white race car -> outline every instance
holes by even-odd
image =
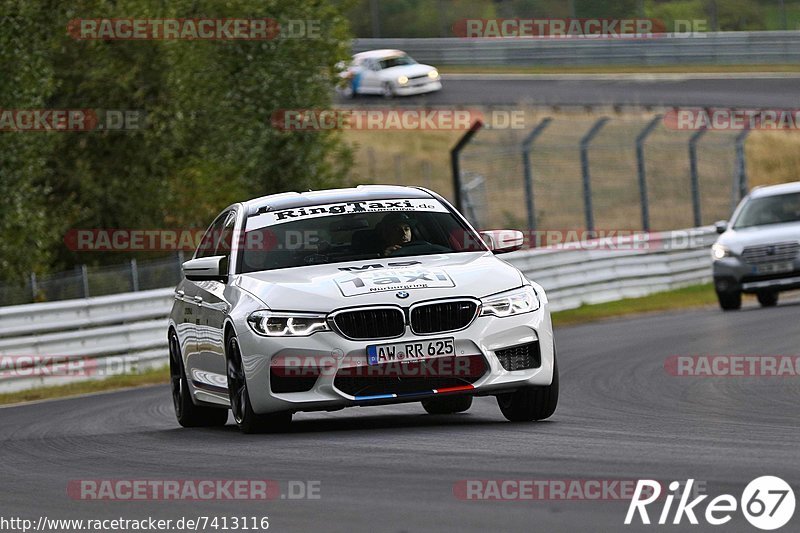
[[[556,410],[559,383],[551,321],[545,290],[495,254],[519,249],[524,241],[521,231],[501,230],[479,233],[440,195],[424,189],[395,186],[360,186],[356,188],[268,196],[229,206],[212,222],[194,256],[183,265],[185,279],[177,286],[168,328],[172,390],[177,419],[182,426],[225,425],[230,407],[237,425],[245,432],[280,430],[288,425],[294,412],[419,401],[429,413],[453,413],[468,410],[475,395],[496,395],[502,413],[511,421],[547,419]]]
[[[442,86],[439,73],[434,67],[418,63],[404,52],[397,50],[386,49],[362,52],[354,55],[351,64],[341,75],[349,81],[341,91],[347,98],[357,94],[373,94],[382,95],[388,98],[397,95],[403,96],[421,94],[440,90]]]

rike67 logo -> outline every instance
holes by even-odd
[[[686,482],[684,490],[678,492],[684,484],[674,481],[669,484],[669,493],[663,500],[663,506],[656,522],[661,525],[669,523],[679,525],[685,517],[691,525],[698,525],[698,514],[710,525],[719,526],[728,523],[739,506],[747,521],[756,528],[763,530],[775,530],[787,524],[794,514],[795,506],[795,496],[791,486],[782,479],[774,476],[762,476],[751,481],[744,490],[739,501],[731,494],[722,494],[707,502],[704,513],[700,511],[700,504],[709,496],[700,495],[689,501],[695,479],[690,479]],[[653,480],[639,480],[626,516],[624,523],[629,526],[637,515],[642,524],[652,524],[647,507],[661,498],[661,484]],[[677,496],[679,500],[671,521],[669,521],[672,505]]]

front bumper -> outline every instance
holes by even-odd
[[[767,272],[758,272],[756,265],[747,263],[737,256],[730,256],[713,262],[713,275],[716,289],[721,292],[727,292],[740,291],[746,293],[754,293],[767,290],[772,291],[780,291],[800,288],[800,256],[793,260],[791,271],[773,273]]]
[[[541,307],[535,312],[505,318],[479,317],[467,328],[461,331],[431,335],[418,336],[408,332],[402,337],[390,340],[368,341],[354,341],[346,339],[335,332],[320,332],[307,337],[273,339],[257,336],[247,326],[237,328],[252,406],[255,412],[261,414],[283,411],[306,411],[335,410],[350,406],[395,403],[415,401],[440,394],[494,394],[529,385],[548,385],[552,382],[554,354],[552,327],[547,302],[543,301]],[[482,355],[486,367],[485,372],[475,378],[469,386],[446,388],[451,390],[436,391],[435,384],[431,387],[420,386],[420,390],[409,394],[355,396],[342,391],[336,385],[335,380],[337,373],[367,366],[366,345],[417,341],[446,337],[454,337],[456,359]],[[322,361],[324,368],[308,391],[297,392],[276,392],[271,388],[270,370],[275,361],[285,361],[288,359]],[[505,348],[526,344],[538,341],[541,364],[536,368],[509,371],[503,368],[495,352]]]
[[[420,94],[438,91],[442,89],[442,85],[440,81],[436,80],[436,81],[427,82],[423,84],[413,85],[399,85],[395,84],[394,93],[400,96],[407,96]]]

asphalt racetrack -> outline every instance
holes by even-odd
[[[515,425],[504,420],[493,398],[479,398],[465,415],[427,416],[418,403],[297,415],[288,434],[243,436],[232,424],[220,429],[185,430],[177,426],[167,385],[0,409],[0,489],[4,495],[3,516],[63,518],[174,518],[200,516],[269,516],[270,531],[389,531],[544,531],[756,531],[738,510],[726,526],[671,526],[623,526],[628,501],[476,501],[456,498],[453,490],[460,480],[624,480],[649,478],[664,481],[696,479],[711,497],[728,492],[738,499],[747,482],[762,475],[777,475],[796,487],[800,484],[800,382],[797,377],[673,377],[664,370],[665,359],[672,355],[725,354],[797,354],[800,343],[800,303],[787,303],[764,310],[749,302],[741,312],[723,313],[715,308],[638,317],[556,329],[562,381],[560,406],[550,421]],[[68,481],[84,479],[268,479],[280,482],[282,493],[290,480],[319,481],[319,499],[255,501],[80,501],[67,496]],[[658,519],[662,504],[655,504],[651,519]],[[796,527],[797,513],[785,531]]]
[[[379,96],[361,95],[351,100],[337,97],[338,104],[386,105],[390,102],[397,105],[558,105],[562,106],[589,105],[651,106],[656,107],[686,106],[756,108],[800,108],[800,73],[774,74],[744,73],[740,74],[613,74],[593,75],[589,74],[541,75],[443,74],[443,89],[437,93],[408,97],[399,97],[388,101]]]

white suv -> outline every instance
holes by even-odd
[[[777,305],[779,291],[800,288],[800,181],[779,185],[756,188],[739,204],[729,223],[722,221],[716,224],[720,236],[712,248],[714,284],[721,308],[725,310],[733,310],[741,308],[741,293],[755,293],[762,307]]]

